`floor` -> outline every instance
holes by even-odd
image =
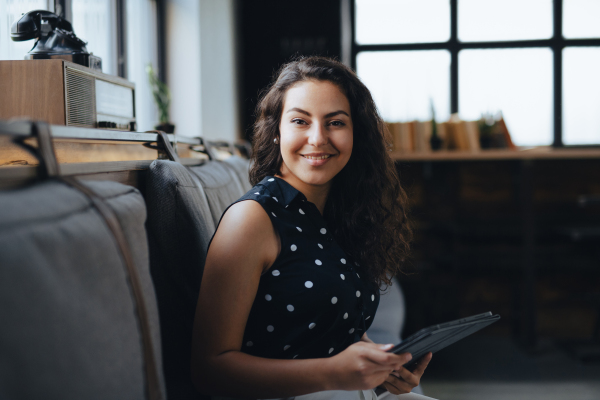
[[[465,339],[440,352],[435,354],[422,380],[422,387],[425,395],[440,400],[518,400],[522,399],[533,400],[600,400],[600,361],[582,363],[562,347],[552,342],[543,344],[535,354],[525,352],[507,338],[475,336]]]

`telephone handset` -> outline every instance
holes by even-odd
[[[36,39],[34,46],[28,53],[25,59],[40,59],[59,58],[79,64],[101,71],[102,67],[101,58],[88,53],[86,46],[87,43],[77,37],[74,33],[71,23],[65,19],[51,12],[43,10],[35,10],[27,13],[23,14],[21,18],[13,23],[11,29],[11,39],[14,41],[24,41]]]

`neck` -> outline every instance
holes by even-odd
[[[329,191],[331,185],[329,181],[326,185],[313,185],[305,183],[290,173],[281,173],[278,177],[284,180],[303,194],[304,194],[308,201],[314,204],[322,215],[323,215],[326,202],[327,202]]]

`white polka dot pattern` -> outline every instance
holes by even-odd
[[[338,244],[327,226],[326,222],[313,203],[282,179],[268,176],[243,198],[257,201],[269,215],[273,227],[281,239],[282,250],[267,274],[261,276],[257,295],[248,318],[244,334],[243,351],[255,356],[280,359],[329,357],[340,352],[363,333],[358,327],[368,329],[374,318],[379,292],[367,282],[366,274],[354,266],[354,261]]]

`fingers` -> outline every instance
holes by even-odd
[[[401,379],[414,387],[418,385],[420,381],[420,375],[418,376],[414,374],[410,371],[405,368],[401,367],[401,368],[393,372]]]
[[[411,392],[413,388],[411,385],[399,378],[391,374],[390,374],[386,380],[383,385],[390,393],[395,394],[402,394]]]
[[[415,369],[413,370],[413,374],[417,375],[420,378],[423,374],[428,365],[432,358],[432,354],[433,353],[429,352],[419,360],[417,364]]]
[[[379,345],[364,343],[367,347],[367,351],[364,355],[371,361],[384,366],[392,366],[394,370],[400,367],[412,359],[412,355],[409,353],[396,354],[387,352],[393,345]]]

